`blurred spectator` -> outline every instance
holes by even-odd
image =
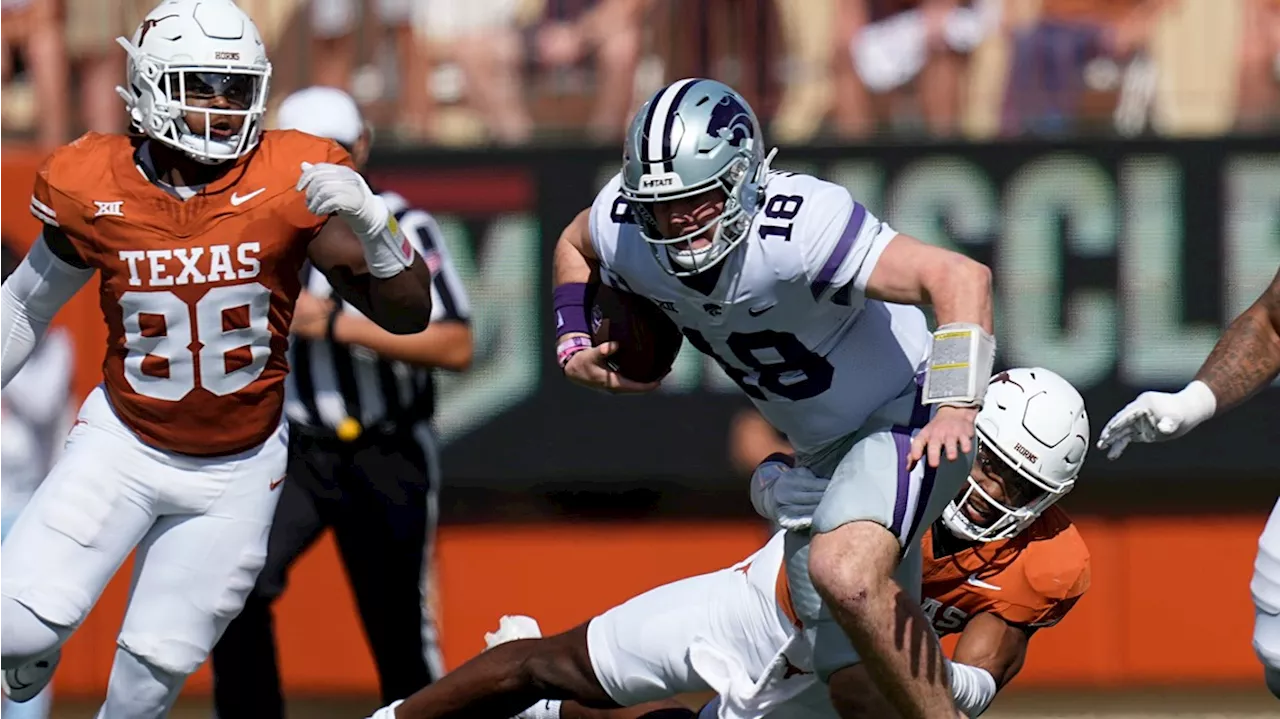
[[[1077,131],[1085,111],[1087,89],[1121,90],[1117,102],[1124,103],[1126,89],[1142,94],[1148,104],[1154,91],[1153,72],[1143,53],[1159,16],[1171,0],[1007,0],[1011,15],[1032,19],[1005,25],[1012,35],[1013,51],[1002,119],[1002,132],[1007,135],[1027,133],[1055,135]],[[1039,3],[1039,14],[1033,9]]]
[[[57,0],[3,0],[0,16],[0,34],[3,38],[3,46],[0,50],[4,91],[4,114],[6,127],[28,120],[35,125],[37,143],[46,148],[56,147],[67,139],[69,132],[66,50],[59,20]],[[27,76],[27,93],[20,94],[12,82],[16,71],[14,59],[20,60],[22,69]],[[39,108],[39,120],[35,120],[35,108]]]
[[[79,89],[79,115],[82,129],[106,133],[118,133],[126,130],[127,118],[115,89],[123,81],[126,57],[116,42],[117,37],[132,37],[142,19],[158,2],[154,0],[63,0],[67,58]]]
[[[898,120],[905,114],[894,107],[906,95],[912,95],[928,130],[935,136],[948,136],[958,132],[970,54],[996,22],[1000,3],[987,0],[841,0],[835,19],[837,48],[834,72],[837,79],[836,131],[844,137],[865,137],[874,131],[877,112],[871,95],[889,95],[891,119]]]
[[[832,102],[831,57],[835,46],[834,42],[836,7],[842,0],[810,0],[800,3],[790,0],[775,0],[780,30],[787,55],[784,87],[770,131],[773,141],[785,144],[801,143],[809,140],[819,130]],[[847,57],[842,48],[840,58]]]
[[[468,103],[480,116],[492,140],[503,145],[521,144],[531,138],[535,126],[525,98],[523,76],[526,61],[533,72],[574,67],[590,56],[595,59],[595,103],[586,124],[591,137],[600,140],[621,137],[632,102],[635,70],[639,59],[642,22],[651,0],[540,0],[536,6],[532,0],[471,0],[461,3],[450,0],[423,0],[418,7],[422,15],[421,25],[431,44],[433,56],[460,69]]]
[[[374,35],[380,41],[386,41],[394,57],[399,82],[399,100],[394,120],[399,134],[412,139],[421,139],[426,135],[431,112],[431,103],[426,80],[428,64],[417,46],[412,23],[413,0],[310,0],[312,82],[316,85],[340,88],[365,98],[370,94],[353,82],[356,64],[358,33],[362,24],[374,23]],[[378,57],[372,59],[376,66]]]
[[[40,146],[51,148],[64,143],[84,130],[112,133],[124,131],[127,119],[115,90],[124,77],[124,55],[114,40],[120,36],[131,37],[142,17],[157,3],[153,0],[4,0],[3,13],[5,104],[16,100],[17,107],[6,108],[6,124],[31,127]],[[20,58],[33,90],[32,102],[24,102],[25,96],[9,83],[14,79],[13,56]]]
[[[1241,130],[1254,131],[1275,125],[1280,119],[1280,0],[1241,0],[1244,5],[1243,34],[1240,50],[1240,67],[1237,109],[1237,125]]]

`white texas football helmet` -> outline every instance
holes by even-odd
[[[256,146],[261,133],[271,72],[264,45],[254,22],[231,0],[165,0],[147,15],[130,39],[116,38],[128,55],[128,87],[116,87],[125,102],[132,122],[154,140],[179,149],[200,162],[215,164],[244,156]],[[243,117],[243,123],[237,133],[222,138],[212,130],[216,117]],[[204,113],[204,132],[196,134],[187,123],[190,115]],[[222,97],[222,106],[210,107],[192,103]]]
[[[997,374],[991,378],[976,424],[979,453],[974,465],[986,459],[1006,466],[1037,489],[1036,495],[1017,507],[1009,507],[991,497],[970,474],[968,489],[943,510],[943,523],[952,533],[967,540],[986,542],[1001,540],[1014,536],[1031,524],[1045,510],[1071,491],[1083,464],[1089,443],[1089,423],[1082,396],[1072,385],[1054,372],[1041,368],[1016,368]],[[987,526],[982,526],[972,520],[963,508],[976,497],[1001,515]]]

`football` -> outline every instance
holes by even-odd
[[[589,302],[593,345],[598,345],[611,341],[618,342],[619,348],[609,359],[611,368],[626,378],[639,382],[652,382],[660,379],[670,372],[683,341],[681,332],[659,307],[643,297],[601,284],[594,286]]]

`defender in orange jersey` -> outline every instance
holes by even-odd
[[[58,309],[95,274],[100,275],[100,306],[109,331],[101,385],[86,399],[62,456],[4,542],[1,584],[4,692],[18,702],[34,696],[50,679],[62,644],[81,622],[128,553],[138,547],[132,587],[102,717],[162,716],[241,606],[264,560],[266,538],[286,460],[287,429],[282,417],[289,326],[304,264],[311,261],[347,299],[392,332],[418,332],[430,321],[430,273],[338,144],[302,133],[262,131],[271,68],[255,25],[231,0],[166,0],[148,15],[130,41],[120,40],[129,57],[127,86],[119,89],[138,134],[130,137],[89,134],[53,153],[38,173],[30,209],[45,225],[27,258],[3,284],[3,383],[17,373]],[[335,213],[345,222],[325,224]]]
[[[896,716],[861,664],[836,671],[825,686],[813,670],[814,632],[797,619],[785,568],[794,553],[788,531],[779,531],[762,550],[729,568],[665,585],[638,596],[576,628],[544,639],[532,618],[502,617],[499,632],[485,636],[490,649],[407,699],[379,710],[371,719],[443,719],[451,717],[542,719],[679,719],[727,717],[790,719]],[[1048,370],[1012,369],[992,377],[976,425],[979,448],[965,490],[946,503],[942,518],[906,549],[896,578],[906,590],[897,601],[920,602],[933,627],[911,621],[912,612],[899,611],[894,636],[912,647],[917,669],[930,681],[950,684],[958,715],[978,716],[1024,663],[1028,641],[1037,629],[1057,623],[1089,586],[1089,558],[1083,542],[1065,514],[1052,505],[1073,488],[1087,452],[1089,428],[1082,397],[1068,382]],[[772,456],[758,466],[752,479],[752,502],[764,516],[805,532],[823,492],[822,480],[784,456]],[[715,691],[718,697],[696,714],[671,700],[676,694]],[[937,656],[929,632],[962,634],[950,660]],[[913,471],[927,471],[922,462]]]

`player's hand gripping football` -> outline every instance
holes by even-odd
[[[912,440],[907,461],[907,470],[911,469],[923,458],[927,459],[928,467],[938,467],[944,455],[948,461],[956,461],[961,454],[968,454],[972,449],[976,418],[979,411],[977,408],[946,406],[942,406],[935,413],[932,419]]]
[[[1107,452],[1108,459],[1117,459],[1132,441],[1147,443],[1164,441],[1180,437],[1213,415],[1216,409],[1216,398],[1209,387],[1201,382],[1193,382],[1183,390],[1177,393],[1145,392],[1112,417],[1102,430],[1097,444],[1098,448]]]
[[[607,342],[597,346],[582,348],[569,357],[564,366],[564,373],[571,380],[578,384],[591,388],[617,394],[640,393],[651,391],[660,385],[660,381],[643,383],[628,379],[611,368],[608,363],[608,357],[619,349],[618,342]]]

